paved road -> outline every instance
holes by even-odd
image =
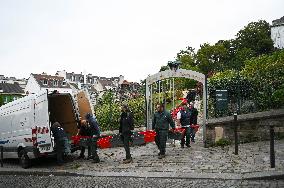
[[[240,187],[267,188],[284,187],[284,180],[255,180],[251,181],[245,180],[223,180],[201,179],[176,179],[154,178],[143,178],[111,177],[84,177],[62,176],[14,176],[9,175],[5,176],[0,176],[0,188],[42,188],[40,187],[49,188],[62,188],[66,187],[70,188],[101,187],[133,187],[137,188],[142,187],[165,187],[169,188],[174,187],[197,187],[195,188],[208,187],[212,188],[219,187],[229,188]]]
[[[169,144],[167,150],[167,155],[165,159],[159,160],[157,157],[157,147],[153,144],[148,144],[145,146],[131,148],[131,152],[134,160],[132,164],[122,164],[122,160],[125,156],[124,148],[116,148],[99,150],[99,154],[102,162],[96,165],[90,161],[84,160],[76,160],[61,167],[57,167],[54,159],[34,161],[33,166],[30,170],[43,171],[61,171],[98,176],[116,176],[124,173],[124,176],[149,177],[165,177],[158,174],[166,175],[167,178],[173,175],[178,178],[185,177],[205,178],[215,176],[231,179],[240,174],[243,178],[248,174],[255,173],[259,173],[259,176],[266,176],[271,174],[284,172],[284,140],[275,141],[276,159],[276,168],[272,170],[269,166],[269,142],[248,143],[240,145],[240,151],[238,156],[233,154],[234,150],[234,146],[228,146],[223,149],[219,148],[206,148],[202,147],[199,139],[199,143],[192,144],[192,148],[180,148],[179,144],[173,145]],[[14,170],[21,170],[15,160],[5,162],[4,166],[7,171]]]

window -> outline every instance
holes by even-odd
[[[43,80],[43,85],[47,85],[48,83],[47,79]]]
[[[53,83],[54,86],[58,86],[58,81],[56,80],[54,80]]]
[[[63,80],[62,85],[65,86],[67,85],[65,80],[64,82]]]
[[[8,96],[6,96],[4,102],[4,104],[8,103]]]

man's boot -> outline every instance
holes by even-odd
[[[100,159],[98,158],[94,158],[93,161],[93,163],[99,163],[100,161]]]
[[[123,159],[123,163],[125,164],[130,163],[132,162],[132,158],[127,158],[129,159]]]
[[[158,159],[162,159],[165,158],[165,154],[160,154],[158,157]]]

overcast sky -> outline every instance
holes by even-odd
[[[9,76],[24,77],[28,78],[31,73],[42,73],[55,74],[57,70],[63,70],[80,73],[85,71],[100,76],[115,76],[124,75],[127,80],[136,81],[146,78],[147,75],[156,73],[162,65],[166,65],[169,60],[173,60],[179,50],[183,49],[187,46],[198,48],[200,44],[207,42],[214,43],[221,39],[231,39],[242,28],[250,22],[263,19],[269,22],[284,16],[284,0],[278,0],[88,0],[0,0],[0,73]]]

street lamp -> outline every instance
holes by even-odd
[[[179,67],[181,63],[180,61],[168,61],[168,65],[170,69],[176,71]]]

